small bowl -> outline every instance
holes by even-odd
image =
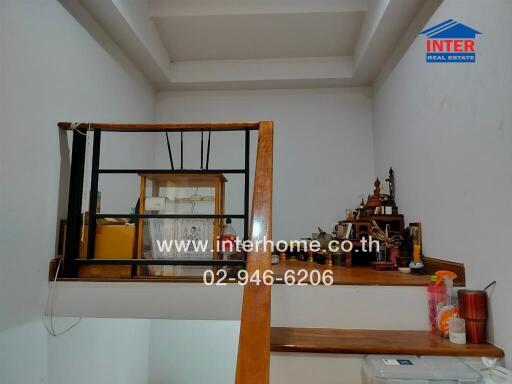
[[[410,274],[411,272],[411,268],[407,267],[402,267],[398,268],[399,272],[406,274]]]

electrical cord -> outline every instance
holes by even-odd
[[[485,292],[486,290],[486,293],[488,289],[496,285],[498,283],[495,281],[493,281],[487,285],[484,289]]]
[[[45,307],[43,322],[47,331],[50,335],[55,337],[60,336],[66,333],[78,325],[82,319],[82,316],[70,326],[64,330],[56,333],[53,322],[54,306],[53,300],[54,292],[62,260],[63,259],[59,259],[53,282],[50,286]],[[49,310],[49,316],[47,315]]]

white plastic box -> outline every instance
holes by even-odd
[[[421,357],[411,356],[393,356],[371,355],[364,358],[362,369],[362,384],[479,384],[483,383],[483,377],[479,372],[469,366],[459,359],[454,357],[434,356],[425,356]]]

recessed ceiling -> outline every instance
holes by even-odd
[[[117,45],[158,90],[244,89],[329,87],[371,85],[390,57],[404,35],[416,36],[415,29],[423,27],[422,22],[430,17],[441,2],[436,0],[185,0],[59,0],[113,56],[120,53],[111,47]],[[98,28],[112,40],[98,38]]]
[[[152,17],[171,59],[175,61],[210,60],[236,60],[278,58],[340,56],[352,55],[365,13],[366,12],[346,12],[318,13],[231,15]]]

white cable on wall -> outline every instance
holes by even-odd
[[[56,337],[64,334],[72,329],[78,325],[82,319],[82,317],[78,318],[75,322],[64,330],[56,333],[53,323],[54,304],[53,300],[54,296],[54,292],[57,281],[57,277],[59,272],[62,260],[63,259],[59,258],[57,267],[54,279],[51,284],[48,293],[43,321],[46,329],[50,335]]]

